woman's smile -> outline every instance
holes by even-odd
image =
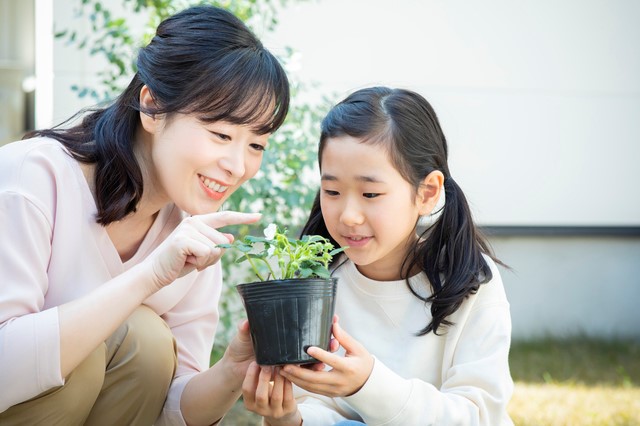
[[[231,185],[219,182],[211,179],[202,175],[198,175],[202,187],[205,193],[208,197],[213,199],[217,201],[223,198],[227,190]]]

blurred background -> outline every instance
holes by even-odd
[[[513,269],[501,271],[512,310],[514,347],[512,366],[518,382],[513,412],[517,424],[640,424],[640,348],[640,178],[640,2],[633,0],[544,0],[467,2],[456,0],[241,0],[205,2],[226,7],[246,21],[285,65],[292,81],[294,101],[288,123],[275,135],[260,175],[231,201],[228,208],[265,211],[265,221],[275,221],[294,230],[302,223],[318,184],[315,163],[318,123],[327,108],[354,90],[371,85],[386,85],[417,90],[433,104],[449,141],[451,171],[470,201],[476,220],[488,235],[498,256]],[[159,19],[197,1],[91,0],[0,0],[0,145],[20,138],[27,129],[49,127],[65,120],[81,109],[112,98],[132,76],[136,48],[148,41]],[[227,267],[229,274],[218,345],[222,348],[242,311],[233,288],[241,273]],[[540,414],[539,405],[553,406],[567,389],[580,398],[575,413],[592,413],[584,417],[550,409]],[[527,401],[537,401],[528,415]]]

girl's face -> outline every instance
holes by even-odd
[[[152,119],[160,122],[153,129],[151,148],[151,169],[154,195],[166,202],[171,201],[183,210],[191,214],[201,214],[217,211],[228,197],[242,184],[256,174],[261,164],[263,152],[267,145],[269,135],[257,135],[247,126],[223,122],[205,123],[193,116],[176,114],[170,120]]]
[[[411,184],[404,179],[390,161],[383,146],[370,144],[348,136],[328,139],[322,153],[321,186],[321,209],[328,231],[340,246],[349,246],[345,253],[355,263],[362,274],[372,279],[383,281],[400,279],[400,269],[411,243],[416,240],[415,226],[420,215],[428,213],[426,204],[419,190],[417,195]]]

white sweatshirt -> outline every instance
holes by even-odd
[[[441,337],[431,333],[424,336],[416,336],[417,332],[426,326],[431,318],[429,307],[411,293],[404,280],[387,282],[374,281],[361,275],[351,260],[337,268],[334,275],[339,278],[336,307],[342,328],[363,345],[375,358],[374,368],[368,380],[356,394],[342,398],[331,398],[309,393],[295,386],[294,391],[306,426],[331,425],[340,420],[349,419],[364,421],[368,425],[448,425],[512,425],[506,409],[514,388],[508,365],[511,329],[509,307],[499,273],[493,261],[486,257],[494,276],[489,283],[481,285],[479,291],[465,300],[459,309],[447,319],[454,322]],[[419,289],[420,295],[430,295],[431,291],[425,273],[410,278],[414,289]]]

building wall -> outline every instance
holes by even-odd
[[[636,196],[640,173],[637,162],[640,157],[640,58],[635,40],[640,39],[640,3],[630,0],[603,2],[561,1],[505,1],[473,2],[397,0],[391,7],[388,2],[323,0],[316,2],[295,3],[280,14],[280,27],[266,39],[275,50],[290,46],[299,51],[297,77],[317,84],[316,94],[327,95],[334,103],[358,88],[374,85],[405,87],[422,93],[434,106],[449,142],[451,174],[462,187],[479,224],[490,227],[525,227],[531,232],[491,238],[497,252],[514,270],[502,272],[512,306],[514,338],[577,333],[604,336],[640,336],[640,313],[633,305],[640,295],[640,241],[637,236],[640,225],[640,197]],[[628,236],[593,235],[591,228],[629,230]],[[583,230],[572,236],[562,232],[563,227],[579,227]],[[549,227],[561,230],[557,236],[543,231]]]
[[[363,0],[323,0],[293,4],[279,15],[280,25],[274,34],[260,34],[269,48],[281,53],[288,45],[298,52],[295,78],[319,87],[301,95],[313,100],[323,94],[335,101],[356,88],[377,83],[416,89],[432,101],[440,117],[451,148],[451,169],[465,191],[480,225],[640,226],[640,198],[634,196],[640,170],[635,164],[640,156],[640,79],[640,57],[633,41],[640,38],[640,3],[630,0],[585,3],[578,0],[562,2],[543,1],[509,2],[501,0],[480,3],[402,0],[394,2]],[[633,237],[515,235],[491,238],[498,256],[514,268],[502,273],[512,308],[514,338],[580,333],[602,336],[640,336],[640,310],[633,305],[640,297],[640,239]],[[55,41],[54,122],[61,121],[91,101],[77,98],[68,88],[73,84],[95,84],[102,62]],[[55,29],[78,24],[71,11],[79,1],[54,1]]]
[[[616,338],[620,337],[640,339],[640,310],[637,305],[640,300],[640,237],[585,236],[514,236],[510,237],[491,237],[491,243],[499,258],[513,269],[501,269],[501,274],[511,306],[514,338],[519,339],[548,336],[588,335]]]
[[[33,114],[33,94],[26,91],[23,84],[34,72],[34,1],[0,0],[0,145],[19,138],[30,124],[29,113]]]
[[[514,225],[537,226],[560,225],[640,225],[640,197],[632,196],[640,179],[640,143],[640,58],[636,41],[640,39],[640,2],[633,0],[588,1],[574,0],[552,1],[521,1],[493,0],[481,2],[418,0],[374,1],[366,0],[296,2],[282,12],[277,32],[267,36],[267,44],[281,50],[287,44],[299,52],[297,75],[306,82],[318,82],[317,92],[336,102],[355,89],[376,84],[410,88],[424,95],[433,105],[449,142],[451,174],[466,192],[477,219],[484,225]]]
[[[76,45],[70,44],[63,38],[54,39],[54,84],[53,89],[54,105],[52,122],[56,124],[65,120],[81,109],[95,104],[96,100],[89,96],[81,97],[71,89],[72,86],[87,87],[96,89],[100,88],[100,73],[107,65],[106,59],[99,55],[90,55],[87,49],[79,50]],[[78,18],[81,2],[77,0],[54,0],[53,19],[56,32],[65,29],[78,31],[78,39],[93,32],[86,11],[83,19]],[[105,0],[101,2],[105,8],[111,10],[114,18],[123,17],[127,19],[134,36],[141,34],[145,23],[146,17],[142,15],[135,15],[130,10],[123,7],[123,2],[119,0]]]

